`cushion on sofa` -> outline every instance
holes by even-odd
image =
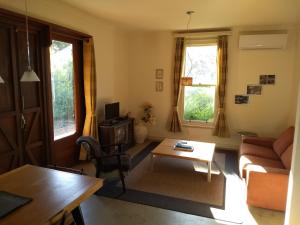
[[[278,139],[274,142],[273,147],[274,150],[277,154],[280,157],[283,152],[293,143],[294,133],[294,127],[290,127],[282,133]]]
[[[280,160],[276,153],[273,150],[273,149],[257,145],[250,144],[246,143],[242,143],[240,147],[240,155],[249,155],[261,157],[270,159],[279,160]]]
[[[292,144],[286,149],[287,150],[283,152],[281,156],[281,160],[286,169],[290,169],[291,167],[292,156],[293,144]]]
[[[275,210],[284,211],[286,207],[286,203],[287,191],[288,187],[289,171],[284,169],[272,168],[266,168],[271,169],[266,172],[256,172],[257,170],[251,165],[246,166],[248,174],[247,175],[247,201],[248,205]],[[263,224],[269,224],[268,222]]]
[[[273,148],[273,144],[276,139],[272,138],[262,137],[249,137],[247,136],[242,138],[242,142],[245,143],[261,146],[271,148]]]
[[[269,159],[255,156],[249,155],[241,155],[240,157],[239,164],[240,176],[245,178],[246,174],[246,172],[245,170],[247,165],[259,165],[263,167],[269,167],[276,168],[285,169],[285,168],[280,159],[278,160]]]

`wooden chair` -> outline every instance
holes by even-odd
[[[102,172],[105,173],[117,170],[119,171],[119,175],[122,183],[122,188],[124,193],[126,191],[125,180],[125,176],[122,172],[129,171],[130,167],[130,158],[123,150],[123,144],[109,145],[104,146],[99,144],[97,140],[92,137],[86,136],[82,136],[77,139],[76,144],[80,145],[86,143],[89,147],[90,155],[91,159],[94,164],[96,168],[96,176],[98,179]],[[112,147],[115,147],[116,151],[111,151]]]

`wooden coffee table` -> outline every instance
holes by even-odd
[[[213,143],[202,142],[194,141],[190,141],[165,138],[152,152],[152,159],[156,156],[163,156],[167,157],[183,159],[193,161],[199,162],[199,161],[207,163],[208,168],[207,181],[210,182],[211,180],[211,166],[213,158],[215,148],[215,144]],[[188,145],[193,145],[194,149],[192,152],[186,151],[182,151],[174,150],[174,145],[179,141],[186,141]]]

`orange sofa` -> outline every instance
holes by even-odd
[[[285,211],[288,185],[288,181],[291,164],[294,133],[294,127],[290,127],[282,133],[278,139],[255,137],[244,137],[240,147],[239,168],[240,176],[245,179],[247,186],[247,204],[258,207],[271,209]]]

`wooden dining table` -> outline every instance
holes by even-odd
[[[102,179],[75,174],[31,165],[25,165],[16,169],[1,175],[0,176],[0,190],[21,196],[32,198],[32,201],[25,205],[17,209],[0,220],[0,225],[48,225],[53,224],[54,221],[58,221],[65,215],[72,213],[76,224],[85,224],[79,207],[81,203],[95,193],[98,189],[102,187],[103,183]]]

